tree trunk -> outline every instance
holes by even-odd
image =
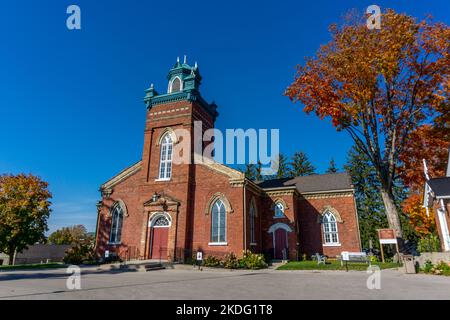
[[[7,253],[9,258],[8,261],[8,265],[12,266],[13,264],[14,266],[15,254],[16,248],[14,247],[10,247],[9,246],[8,251]]]
[[[388,191],[383,188],[382,187],[380,191],[386,211],[387,218],[389,226],[389,228],[394,229],[398,238],[402,239],[403,237],[399,214],[395,204],[394,197],[392,193],[393,192]]]

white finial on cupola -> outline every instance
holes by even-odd
[[[154,88],[154,84],[152,83],[151,82],[150,88],[153,89]]]
[[[181,62],[180,61],[179,55],[177,58],[177,63]]]
[[[184,55],[184,64],[187,64],[187,55]]]
[[[197,69],[198,68],[198,64],[196,60],[194,68]]]

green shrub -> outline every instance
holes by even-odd
[[[435,235],[431,234],[419,239],[417,246],[417,250],[421,253],[426,252],[439,252],[440,250],[440,243],[439,238]]]
[[[435,266],[435,274],[441,274],[446,276],[450,276],[450,267],[449,263],[448,263],[441,261],[440,263]]]
[[[426,273],[430,273],[432,268],[433,268],[433,265],[431,261],[429,260],[428,259],[425,263],[425,264],[422,270]]]
[[[77,265],[82,264],[85,262],[89,262],[91,263],[96,260],[94,251],[93,244],[89,242],[85,243],[77,243],[71,248],[66,251],[66,255],[63,259],[63,263]]]
[[[379,262],[379,261],[378,257],[374,255],[370,255],[369,258],[371,263],[375,263]]]
[[[307,261],[308,259],[308,255],[305,253],[303,253],[302,256],[302,261]]]
[[[208,255],[204,260],[203,265],[207,267],[217,267],[221,265],[221,260],[218,258],[212,255]]]
[[[267,263],[266,263],[263,255],[261,254],[255,254],[248,250],[243,253],[243,257],[240,259],[239,264],[243,267],[247,269],[258,269],[267,268]]]
[[[239,261],[234,253],[230,253],[226,255],[224,261],[223,259],[223,264],[224,268],[231,269],[236,269],[240,267],[240,265]]]

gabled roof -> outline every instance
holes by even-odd
[[[350,177],[347,173],[336,173],[332,174],[320,174],[305,176],[301,176],[293,178],[289,178],[268,180],[258,183],[258,186],[264,189],[270,189],[283,188],[295,186],[300,193],[331,191],[336,191],[349,190],[353,189]]]
[[[137,172],[142,168],[142,161],[140,161],[125,169],[115,176],[106,182],[101,186],[101,190],[108,189],[112,188],[113,187],[122,181],[126,179]]]
[[[436,198],[445,198],[450,197],[450,177],[443,177],[441,178],[433,178],[427,181],[427,183],[433,192]]]
[[[245,177],[244,173],[241,172],[225,165],[212,161],[206,161],[199,164],[202,165],[212,170],[223,174],[227,176],[232,179],[244,179]]]

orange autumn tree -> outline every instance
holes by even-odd
[[[433,125],[424,125],[420,127],[411,134],[411,138],[407,141],[400,158],[402,162],[402,166],[400,172],[400,176],[405,185],[409,188],[409,195],[402,205],[404,213],[408,216],[410,223],[416,231],[422,237],[431,233],[435,230],[434,210],[427,211],[423,206],[423,196],[425,181],[424,169],[422,160],[426,159],[430,177],[437,177],[444,176],[448,159],[448,155],[450,143],[450,120],[448,117],[449,111],[441,117],[437,118]]]
[[[51,210],[50,205],[51,194],[48,190],[48,184],[37,177],[32,175],[18,174],[20,175],[0,175],[0,251],[9,254],[9,264],[14,263],[14,256],[16,252],[20,252],[28,246],[45,239],[44,233],[47,231],[47,222]]]
[[[292,101],[303,103],[306,114],[313,112],[322,119],[330,118],[333,125],[339,130],[345,130],[352,137],[359,149],[366,154],[376,171],[380,184],[380,191],[386,211],[389,227],[395,229],[398,237],[403,238],[399,214],[395,204],[394,191],[394,184],[399,175],[400,157],[412,133],[426,123],[431,123],[449,110],[450,44],[450,28],[442,23],[434,23],[428,19],[419,22],[413,17],[397,13],[389,9],[383,13],[381,29],[368,30],[364,18],[355,23],[340,26],[334,25],[330,27],[332,41],[321,46],[315,57],[307,59],[303,65],[298,66],[298,71],[294,81],[287,89],[286,94]]]

